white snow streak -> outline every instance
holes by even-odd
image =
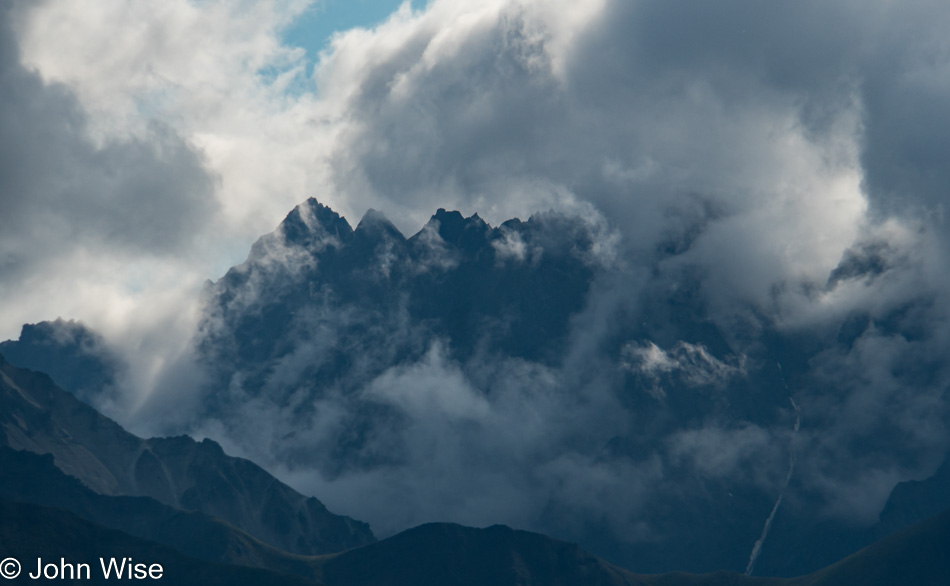
[[[794,443],[794,436],[798,433],[801,423],[801,410],[799,406],[792,397],[783,375],[782,379],[789,396],[789,400],[796,413],[796,418],[793,429],[793,436],[792,441],[789,446],[789,465],[783,485],[779,495],[769,515],[766,520],[759,538],[755,543],[751,552],[745,573],[748,577],[751,575],[756,561],[769,532],[771,525],[783,499],[784,495],[794,471],[795,462]],[[780,371],[782,371],[781,364],[777,364]]]

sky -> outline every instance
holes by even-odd
[[[307,52],[308,58],[314,64],[319,58],[319,54],[328,47],[333,33],[344,32],[355,27],[372,28],[385,20],[402,5],[402,0],[359,0],[346,2],[341,0],[325,0],[313,4],[294,20],[281,34],[283,44],[304,48]],[[425,3],[417,0],[416,4],[421,6]]]
[[[821,281],[857,241],[909,238],[932,226],[926,237],[940,239],[949,139],[934,130],[946,120],[947,44],[940,33],[948,13],[939,2],[916,1],[899,10],[890,1],[813,3],[777,7],[733,0],[712,7],[682,2],[472,2],[446,3],[173,0],[160,6],[129,0],[109,0],[90,7],[68,2],[11,2],[4,10],[5,135],[3,201],[7,211],[0,243],[0,337],[15,337],[21,324],[59,316],[83,320],[128,345],[162,345],[149,324],[187,329],[194,319],[188,303],[205,279],[214,279],[242,260],[252,241],[273,228],[294,205],[313,195],[355,223],[369,207],[383,211],[406,233],[415,233],[438,206],[479,214],[493,223],[547,209],[584,209],[611,219],[632,251],[645,249],[713,213],[716,217],[682,261],[715,265],[721,297],[766,300],[772,285],[790,276]]]
[[[944,445],[936,424],[939,384],[920,392],[924,400],[901,403],[899,365],[935,363],[949,349],[947,209],[950,164],[950,6],[941,0],[804,0],[800,2],[649,0],[435,0],[411,3],[286,0],[105,0],[93,3],[13,0],[0,9],[0,339],[16,338],[22,324],[60,317],[84,321],[130,361],[130,405],[144,399],[192,338],[202,284],[244,260],[252,243],[307,197],[316,197],[355,224],[369,208],[381,211],[406,235],[417,232],[438,207],[478,214],[492,225],[552,209],[602,223],[613,237],[619,263],[663,275],[698,274],[712,315],[726,331],[763,319],[784,331],[836,329],[856,311],[877,319],[904,307],[915,337],[875,327],[845,355],[825,355],[814,365],[826,384],[851,389],[837,429],[871,430],[877,415],[900,403],[903,428],[926,445]],[[852,481],[888,488],[906,473],[889,463]],[[841,444],[821,439],[815,448],[832,453]],[[849,485],[833,488],[845,508]],[[657,261],[657,249],[678,251]]]

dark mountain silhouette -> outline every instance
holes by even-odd
[[[399,335],[401,327],[450,340],[452,353],[462,361],[485,346],[511,356],[543,360],[556,360],[573,314],[581,310],[596,268],[593,237],[583,222],[553,214],[537,216],[525,223],[515,219],[493,229],[476,215],[469,218],[440,209],[419,233],[407,239],[384,217],[371,209],[353,231],[344,218],[312,199],[294,209],[275,232],[262,237],[253,246],[246,262],[232,269],[206,292],[208,312],[199,346],[206,363],[221,373],[240,371],[250,392],[260,392],[276,361],[293,352],[300,342],[322,334],[336,336],[334,347],[295,376],[320,380],[321,386],[339,383],[351,386],[372,374],[363,368],[377,369],[419,356],[427,349],[411,335]],[[345,323],[313,313],[320,309],[347,314]],[[373,336],[393,344],[381,349],[365,342]],[[364,350],[378,361],[358,360],[351,353]]]
[[[59,509],[0,499],[0,550],[12,558],[14,554],[21,564],[20,582],[26,582],[28,573],[36,571],[37,558],[42,558],[45,563],[60,563],[61,558],[72,564],[86,563],[90,566],[89,579],[57,580],[62,583],[91,584],[116,584],[114,573],[110,580],[103,577],[99,558],[131,558],[134,563],[161,564],[163,572],[159,582],[185,586],[191,585],[214,586],[304,586],[317,584],[312,581],[265,570],[206,562],[184,555],[178,550],[97,525]]]
[[[136,497],[99,494],[57,466],[55,453],[40,454],[0,446],[0,549],[19,558],[29,572],[35,558],[94,563],[101,557],[131,557],[137,561],[163,564],[165,580],[174,578],[176,584],[321,584],[325,586],[473,585],[636,586],[868,586],[903,583],[938,585],[950,580],[950,510],[904,529],[822,570],[797,578],[756,578],[728,572],[701,575],[678,572],[658,575],[635,574],[591,555],[576,545],[533,533],[496,525],[482,530],[443,522],[422,525],[389,538],[329,555],[309,557],[282,552],[217,518],[204,513],[173,508],[145,495]],[[44,374],[18,369],[0,360],[4,443],[51,447],[83,478],[102,483],[111,460],[92,451],[110,444],[103,439],[89,441],[102,431],[111,440],[130,441],[121,428],[57,387]],[[882,518],[882,524],[895,517],[900,503],[918,502],[918,510],[902,515],[905,519],[931,510],[940,501],[937,491],[945,466],[931,480],[900,484]],[[86,474],[83,465],[99,472]],[[88,451],[85,460],[75,455]],[[216,491],[207,489],[209,500]]]
[[[599,429],[580,429],[546,448],[550,453],[584,454],[609,470],[660,462],[664,485],[640,514],[649,539],[619,537],[604,518],[576,513],[573,503],[551,499],[531,527],[572,539],[612,561],[654,573],[674,569],[702,572],[720,568],[743,571],[779,496],[790,490],[757,557],[757,569],[768,574],[793,575],[813,571],[923,516],[903,515],[874,527],[856,527],[822,517],[823,498],[800,487],[792,469],[795,429],[819,421],[821,413],[801,413],[801,388],[813,393],[812,362],[826,348],[852,344],[870,325],[856,318],[831,338],[773,328],[766,322],[725,332],[711,318],[700,276],[684,271],[675,282],[620,280],[607,246],[608,236],[586,220],[551,212],[491,227],[478,216],[440,209],[418,233],[406,239],[381,213],[370,210],[354,229],[334,211],[312,199],[295,208],[274,232],[257,240],[247,259],[205,290],[206,314],[196,341],[197,354],[212,380],[200,418],[214,421],[239,438],[255,415],[248,407],[268,406],[285,436],[256,439],[273,447],[269,455],[292,466],[316,469],[327,479],[400,468],[407,459],[400,432],[420,425],[391,403],[377,400],[366,388],[387,371],[421,363],[434,345],[478,387],[488,401],[510,373],[494,366],[513,362],[551,369],[574,386],[569,391],[582,398],[592,380],[616,397],[617,408],[602,417],[624,417],[624,432],[592,441]],[[755,456],[741,456],[728,474],[696,471],[708,465],[669,453],[678,437],[701,437],[708,430],[737,437],[768,436]],[[849,279],[873,278],[886,268],[878,262],[856,262],[852,253],[829,278],[828,287]],[[334,432],[322,435],[304,432],[326,415],[319,411],[322,400],[332,398]],[[623,297],[628,289],[637,292],[628,302],[603,302],[603,297]],[[900,510],[916,510],[912,499]],[[938,496],[927,510],[942,505]]]
[[[607,288],[614,266],[600,229],[582,219],[551,212],[491,227],[477,216],[439,209],[418,233],[407,239],[382,215],[370,210],[354,230],[339,215],[312,199],[295,208],[275,231],[256,241],[247,260],[206,289],[206,314],[195,347],[212,380],[203,417],[220,422],[238,438],[254,415],[245,411],[250,401],[260,401],[280,412],[280,427],[289,433],[275,442],[276,457],[295,466],[318,468],[325,479],[399,466],[405,461],[397,438],[381,449],[374,444],[382,430],[400,430],[412,425],[399,410],[364,393],[365,386],[390,368],[419,363],[436,343],[451,361],[481,377],[494,365],[510,361],[565,370],[564,377],[611,386],[629,419],[627,436],[605,437],[589,456],[619,466],[649,463],[665,435],[715,422],[739,429],[751,424],[792,428],[788,391],[772,358],[746,362],[703,314],[699,288],[684,286],[636,317],[619,308],[602,326],[596,351],[573,346],[591,296]],[[553,503],[535,526],[571,537],[617,562],[648,564],[649,572],[681,567],[695,572],[715,568],[744,569],[752,546],[776,498],[774,492],[727,481],[704,487],[687,503],[678,491],[664,491],[647,522],[662,528],[659,540],[620,540],[601,521],[585,520],[562,528],[558,519],[570,513],[571,503]],[[625,373],[626,345],[652,339],[675,351],[684,368],[659,373]],[[317,404],[329,395],[337,404],[339,434],[314,445],[296,435],[321,417]],[[770,475],[778,486],[787,464],[771,458],[760,473],[748,468],[744,475]],[[672,483],[695,484],[683,467],[669,466],[663,470]],[[592,450],[570,443],[549,446],[548,451]],[[653,392],[661,385],[667,389],[662,397]],[[490,394],[491,382],[480,391]]]
[[[315,565],[311,558],[289,554],[269,546],[218,518],[200,512],[180,510],[164,505],[149,497],[106,496],[95,493],[77,480],[56,468],[51,454],[42,455],[0,447],[0,468],[5,472],[0,479],[0,498],[18,502],[53,507],[67,511],[87,521],[174,548],[194,558],[205,561],[261,568],[311,579],[315,578]],[[48,548],[42,557],[52,558],[57,551]]]
[[[41,454],[52,454],[57,467],[97,493],[113,496],[147,496],[171,507],[202,512],[228,522],[270,545],[291,552],[311,555],[338,551],[373,541],[372,534],[364,523],[330,513],[317,499],[300,495],[249,461],[227,456],[218,445],[209,440],[197,442],[187,437],[142,439],[128,433],[117,424],[58,387],[44,374],[13,367],[0,356],[0,427],[3,433],[0,445]]]
[[[950,558],[945,551],[950,535],[950,512],[944,513],[880,541],[831,566],[807,576],[786,579],[746,577],[737,573],[638,575],[606,563],[573,545],[532,533],[496,526],[480,529],[437,523],[420,526],[379,542],[338,554],[312,559],[320,579],[311,581],[258,569],[213,564],[186,557],[174,549],[96,525],[59,509],[0,499],[0,548],[9,555],[17,555],[27,572],[37,556],[58,561],[59,557],[75,562],[96,562],[100,556],[131,557],[135,560],[163,564],[165,579],[177,584],[228,584],[356,586],[428,586],[432,585],[555,586],[890,586],[894,584],[945,585],[950,577]]]
[[[950,555],[946,546],[950,541],[950,510],[903,530],[813,574],[794,578],[761,578],[726,572],[700,575],[677,572],[659,575],[639,575],[609,564],[570,544],[536,534],[498,526],[480,529],[437,523],[420,526],[374,544],[327,557],[322,573],[327,586],[424,586],[450,584],[454,586],[504,585],[587,586],[890,586],[898,584],[937,586],[950,582]]]
[[[748,579],[735,574],[722,574],[715,576],[693,576],[682,574],[660,577],[637,575],[607,563],[582,550],[576,545],[556,540],[537,534],[499,526],[477,529],[452,524],[434,523],[420,526],[375,544],[333,556],[324,564],[323,573],[326,586],[435,586],[440,585],[467,586],[495,585],[580,586],[634,586],[694,584],[770,584],[768,580]]]
[[[888,586],[896,584],[911,584],[923,586],[940,586],[950,582],[950,510],[937,515],[891,535],[832,565],[811,575],[790,582],[798,586]]]
[[[544,442],[523,459],[496,471],[539,506],[523,526],[571,540],[611,562],[643,572],[745,570],[756,546],[755,573],[792,577],[814,571],[950,506],[950,477],[945,466],[926,479],[939,455],[913,452],[896,426],[883,420],[870,436],[846,438],[842,452],[869,462],[892,462],[909,481],[897,484],[876,522],[868,515],[858,523],[827,515],[828,503],[815,484],[800,479],[816,440],[835,433],[834,404],[845,399],[833,379],[815,378],[816,363],[848,352],[870,333],[910,340],[919,335],[902,307],[875,319],[856,312],[828,331],[788,330],[747,308],[747,320],[727,327],[714,319],[702,276],[689,266],[667,278],[647,278],[619,269],[602,227],[581,218],[550,212],[492,227],[477,216],[439,209],[419,233],[407,238],[380,213],[370,210],[355,227],[313,198],[294,209],[274,231],[255,242],[247,259],[204,290],[205,310],[193,351],[209,382],[197,394],[203,401],[189,418],[219,430],[233,444],[299,471],[314,471],[324,481],[373,478],[426,488],[444,481],[437,498],[451,501],[508,453],[527,449],[520,441],[498,446],[498,430],[544,425]],[[56,465],[106,495],[148,495],[167,505],[195,509],[220,517],[271,545],[295,553],[329,552],[369,542],[369,532],[358,523],[330,516],[247,461],[225,457],[216,443],[185,438],[131,439],[91,416],[65,414],[55,426],[80,439],[62,443],[59,433],[26,434],[47,424],[26,411],[4,421],[13,447],[56,454]],[[73,364],[57,376],[81,397],[90,386],[109,384],[109,362],[92,335],[65,321],[26,326],[20,340],[2,346],[39,369]],[[890,268],[880,250],[870,246],[847,253],[825,283],[826,290],[854,281],[882,278]],[[431,403],[452,406],[451,377],[463,378],[465,399],[486,409],[488,420],[431,421]],[[597,507],[574,502],[600,492],[597,478],[584,488],[562,489],[590,469],[605,476],[637,469]],[[924,359],[890,374],[907,397],[935,381]],[[404,375],[396,398],[420,408],[412,414],[397,401],[380,399],[400,376],[432,363],[430,390]],[[462,446],[445,461],[459,468],[444,472],[426,451],[445,444]],[[551,481],[547,474],[578,461],[588,466]],[[685,243],[657,253],[652,270],[661,273],[664,255],[684,250]],[[504,409],[528,403],[520,418],[506,419]],[[598,399],[605,403],[600,412],[582,412]]]
[[[813,520],[794,518],[794,512],[781,512],[776,518],[773,534],[775,540],[767,545],[768,549],[762,553],[766,563],[762,566],[765,571],[777,575],[793,575],[796,568],[811,568],[828,566],[868,545],[894,534],[899,531],[926,521],[938,515],[950,507],[950,463],[945,462],[932,476],[920,481],[908,481],[897,484],[892,491],[876,523],[867,527],[844,526],[831,520]],[[807,543],[810,547],[787,547],[787,543]]]
[[[0,343],[0,352],[10,363],[19,367],[43,372],[49,375],[56,384],[88,403],[113,391],[117,374],[121,367],[121,360],[107,346],[102,336],[77,321],[56,320],[24,325],[18,340],[10,340]]]

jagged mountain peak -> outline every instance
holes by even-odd
[[[286,242],[303,245],[309,248],[314,244],[325,244],[328,239],[347,240],[352,234],[353,230],[348,221],[330,208],[320,203],[314,198],[310,198],[303,203],[297,206],[285,217],[278,230]]]
[[[426,233],[436,233],[446,243],[463,249],[472,250],[484,245],[488,240],[488,236],[492,228],[476,214],[466,218],[458,211],[448,211],[440,207],[419,233],[412,240],[416,240]]]
[[[235,268],[241,273],[253,265],[262,266],[281,265],[291,269],[311,265],[311,260],[323,256],[324,251],[339,251],[353,244],[365,252],[371,251],[380,243],[408,243],[405,252],[413,256],[428,255],[431,250],[460,252],[464,257],[503,260],[537,260],[542,253],[555,257],[576,256],[585,263],[593,262],[587,253],[601,236],[593,226],[579,218],[553,211],[534,214],[526,221],[515,217],[494,228],[476,213],[466,217],[459,211],[439,207],[420,230],[408,238],[380,210],[368,209],[354,230],[347,220],[328,206],[311,198],[297,206],[288,214],[275,231],[260,238],[252,247],[248,262]],[[456,259],[444,259],[444,266],[455,266]],[[528,251],[521,245],[533,242]]]
[[[404,241],[405,237],[398,229],[383,213],[371,208],[366,211],[354,231],[354,235],[367,237],[373,239],[387,238],[399,241]]]
[[[207,335],[199,343],[217,365],[228,364],[239,369],[287,354],[294,346],[291,330],[309,339],[313,333],[327,327],[338,336],[354,335],[369,326],[355,317],[345,324],[325,316],[330,305],[337,314],[375,316],[374,328],[398,333],[400,320],[406,318],[430,335],[445,337],[459,357],[470,354],[477,344],[492,344],[521,356],[555,356],[563,342],[571,315],[581,310],[591,281],[600,268],[591,250],[601,237],[581,218],[554,212],[535,214],[526,222],[515,218],[494,229],[476,213],[466,218],[460,211],[439,208],[423,228],[407,239],[381,211],[368,210],[352,233],[344,218],[312,198],[297,206],[276,231],[257,240],[246,263],[234,268],[207,292],[209,318],[202,329]],[[348,363],[340,357],[315,360],[312,367],[342,375]],[[395,344],[403,358],[418,355],[418,344],[402,341]],[[270,366],[244,381],[253,388],[265,382]],[[233,344],[253,332],[254,342]],[[329,348],[340,348],[339,336]]]

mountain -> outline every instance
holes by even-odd
[[[5,472],[0,479],[0,498],[16,502],[57,508],[90,522],[173,548],[198,560],[266,569],[309,579],[316,578],[314,559],[285,553],[269,546],[221,520],[203,513],[172,508],[147,497],[106,496],[95,493],[77,480],[56,468],[51,454],[42,455],[0,447],[0,468]],[[56,551],[48,547],[41,557],[55,557]]]
[[[181,555],[182,544],[173,549],[86,521],[59,509],[14,501],[4,496],[0,498],[0,550],[16,555],[27,571],[35,558],[92,563],[93,569],[99,557],[132,557],[136,562],[161,563],[166,579],[174,578],[176,584],[322,584],[326,586],[420,586],[449,584],[456,586],[491,584],[495,586],[836,586],[888,586],[896,584],[942,585],[950,578],[950,562],[946,555],[946,544],[950,542],[950,511],[899,532],[815,574],[792,579],[758,578],[725,572],[694,576],[680,572],[651,576],[635,574],[602,561],[576,546],[533,533],[497,526],[479,529],[444,523],[425,524],[376,543],[309,561],[316,582],[253,568],[211,564]],[[35,485],[69,500],[76,490],[63,490],[57,483],[70,480],[53,468],[50,457],[1,449],[4,468],[4,491],[8,490],[10,471],[39,473]],[[120,503],[152,499],[98,496],[102,499],[116,501],[112,515],[122,515],[129,507]],[[207,535],[206,531],[192,536],[200,551],[208,547],[199,543]],[[34,469],[14,468],[17,458],[30,463]],[[58,473],[61,480],[49,483]]]
[[[116,377],[121,368],[121,360],[108,346],[102,336],[77,321],[57,320],[23,325],[19,339],[0,342],[0,352],[10,363],[19,367],[43,372],[49,375],[57,385],[72,393],[85,402],[90,403],[103,396],[107,396],[115,390]]]
[[[890,274],[893,260],[872,242],[848,251],[824,280],[782,286],[802,288],[801,295],[830,301],[820,324],[783,322],[782,289],[760,302],[717,298],[711,287],[717,278],[683,259],[695,253],[690,234],[669,234],[669,244],[650,251],[620,241],[604,221],[589,216],[548,212],[491,226],[478,216],[438,209],[418,233],[406,238],[383,214],[370,210],[356,226],[312,198],[293,209],[275,231],[258,239],[244,262],[204,288],[202,319],[190,353],[207,384],[180,391],[193,399],[186,414],[159,398],[140,406],[175,433],[213,434],[243,457],[275,464],[334,506],[368,520],[382,536],[437,519],[471,526],[504,523],[571,541],[612,563],[646,573],[728,571],[781,576],[807,575],[950,505],[945,426],[943,360],[924,348],[927,334],[913,305],[837,314],[834,301]],[[99,458],[57,442],[55,433],[32,439],[16,431],[16,446],[60,454],[55,462],[104,494],[150,495],[166,505],[192,507],[220,517],[275,547],[302,554],[335,551],[369,539],[353,524],[323,522],[316,508],[299,521],[300,495],[276,487],[257,467],[224,457],[216,444],[183,438],[83,440]],[[39,368],[84,363],[92,373],[109,370],[100,352],[67,321],[25,327],[20,340],[3,346]],[[57,376],[79,390],[84,367]],[[68,432],[85,439],[82,425]]]
[[[621,564],[649,564],[649,571],[677,568],[698,571],[719,568],[743,569],[785,474],[787,432],[795,423],[788,392],[773,358],[746,360],[702,313],[697,288],[682,287],[643,314],[631,314],[641,280],[615,282],[618,273],[610,233],[585,218],[549,212],[491,227],[479,217],[439,209],[416,235],[406,238],[382,215],[370,210],[354,229],[336,213],[312,199],[295,208],[274,232],[256,241],[246,261],[206,289],[205,316],[195,346],[211,382],[201,420],[214,422],[235,443],[296,468],[316,469],[322,478],[340,482],[377,475],[415,486],[420,513],[407,519],[409,523],[453,513],[425,510],[432,503],[481,499],[471,491],[479,477],[498,477],[521,488],[568,464],[560,459],[569,453],[592,472],[602,468],[663,475],[671,489],[658,490],[648,520],[626,512],[631,527],[619,530],[602,520],[605,510],[579,511],[574,495],[560,493],[568,479],[539,487],[537,510],[516,523],[576,540]],[[714,426],[724,435],[775,435],[772,446],[735,465],[742,481],[695,480],[684,455],[663,463],[674,437]],[[510,429],[545,416],[535,443],[501,446],[493,427]],[[628,505],[621,485],[610,489],[620,508]],[[254,420],[269,422],[259,430],[280,429],[280,434],[258,435]],[[692,484],[699,489],[685,503],[682,488]],[[459,453],[431,455],[456,444]],[[660,367],[649,361],[650,352],[659,352]],[[623,536],[647,530],[651,539]],[[526,461],[514,461],[509,454],[525,454]],[[476,468],[453,464],[467,461],[478,463]],[[453,486],[455,476],[471,478]]]
[[[950,581],[950,559],[945,554],[950,538],[950,510],[896,533],[828,567],[806,576],[788,579],[747,577],[731,571],[700,575],[679,572],[657,575],[635,574],[604,561],[576,545],[531,532],[515,530],[499,525],[478,529],[450,523],[427,523],[383,540],[318,557],[292,555],[270,547],[237,528],[204,513],[173,508],[145,495],[135,497],[100,494],[57,467],[55,455],[18,450],[0,446],[0,519],[0,550],[17,555],[29,573],[34,559],[91,564],[91,583],[107,583],[99,577],[96,563],[100,557],[130,558],[136,562],[162,565],[163,576],[180,584],[308,584],[327,586],[465,584],[583,586],[868,586],[902,583],[934,585]],[[89,435],[72,436],[68,430],[90,432],[90,426],[68,421],[73,416],[81,422],[98,414],[57,387],[47,376],[13,367],[0,359],[0,381],[5,417],[2,428],[6,442],[33,438],[37,445],[53,445],[61,457],[77,466],[76,454],[100,444],[88,441]],[[895,502],[913,502],[914,493],[926,495],[915,502],[934,503],[934,483],[939,481],[942,471],[926,482],[907,483],[894,492]],[[52,398],[62,405],[40,417],[39,403]],[[114,435],[119,427],[100,415],[96,425]],[[91,452],[86,463],[104,461]]]
[[[635,574],[598,559],[575,545],[532,533],[499,526],[478,529],[443,523],[425,524],[374,544],[327,557],[323,567],[323,578],[327,586],[423,586],[449,584],[456,586],[481,585],[608,586],[892,586],[896,584],[936,586],[950,582],[950,557],[946,554],[950,540],[950,511],[946,511],[877,542],[830,566],[808,575],[795,578],[758,578],[727,572],[699,575],[676,572],[659,575]]]
[[[898,483],[894,486],[874,523],[864,526],[847,525],[828,519],[809,519],[795,518],[795,511],[783,511],[776,516],[772,531],[773,540],[766,547],[760,568],[769,575],[795,575],[802,568],[814,569],[835,564],[841,559],[867,546],[906,528],[925,522],[950,508],[950,461],[946,461],[931,475],[921,480],[910,480]],[[787,544],[809,543],[809,547],[791,547]]]
[[[557,586],[886,586],[897,584],[942,585],[950,578],[950,562],[946,555],[946,544],[950,542],[950,511],[908,528],[814,574],[793,579],[753,578],[726,572],[704,575],[677,573],[650,576],[635,574],[602,561],[576,546],[540,535],[499,526],[478,529],[443,523],[425,524],[376,543],[309,561],[316,581],[251,568],[212,564],[184,556],[176,550],[92,523],[59,509],[14,501],[2,496],[0,500],[0,550],[17,556],[27,571],[37,557],[55,561],[62,557],[71,562],[96,562],[99,557],[132,557],[136,562],[161,563],[167,580],[174,578],[176,584],[322,584],[326,586],[425,586],[430,585]],[[4,491],[8,489],[10,473],[18,458],[30,463],[34,469],[16,468],[17,472],[39,472],[35,485],[70,499],[75,490],[64,490],[57,484],[67,478],[53,468],[50,457],[2,449]],[[99,496],[104,500],[146,501],[152,499]],[[119,515],[130,507],[118,504],[111,514]],[[192,538],[199,543],[207,534],[202,531]],[[58,473],[61,480],[48,483]]]
[[[373,541],[373,536],[366,524],[330,513],[317,499],[304,497],[249,461],[227,456],[217,444],[209,440],[198,442],[186,437],[141,439],[127,432],[120,426],[58,387],[44,374],[13,367],[0,356],[0,445],[41,454],[52,454],[57,467],[96,493],[111,496],[145,496],[171,507],[197,511],[222,519],[274,547],[293,553],[312,555],[338,551]]]
[[[103,578],[99,558],[131,559],[133,563],[160,564],[162,568],[161,580],[178,585],[199,584],[209,586],[218,585],[241,586],[315,586],[314,582],[265,570],[204,562],[184,555],[177,550],[88,522],[62,510],[0,499],[0,549],[7,555],[16,555],[21,565],[20,581],[25,580],[30,572],[35,573],[38,557],[46,563],[59,564],[61,559],[74,564],[89,563],[89,579],[62,580],[63,583],[114,584],[116,580],[114,573],[111,579]]]
[[[796,586],[889,586],[895,584],[911,584],[923,586],[938,586],[950,583],[950,557],[947,552],[950,541],[950,511],[946,511],[891,535],[834,564],[811,575],[789,581]]]
[[[639,583],[632,574],[603,562],[574,545],[561,542],[540,535],[499,526],[477,529],[452,524],[434,523],[420,526],[383,541],[372,547],[360,548],[335,556],[324,565],[323,574],[326,585],[375,586],[452,584],[456,586],[479,586],[485,584],[527,584],[605,586],[625,586]]]
[[[568,333],[570,316],[582,309],[597,264],[595,238],[583,222],[555,215],[534,217],[526,223],[515,219],[493,229],[476,215],[464,219],[459,212],[439,210],[419,233],[407,239],[382,215],[370,209],[354,231],[344,218],[312,199],[294,209],[275,232],[256,241],[246,262],[234,268],[206,291],[207,310],[198,344],[205,362],[221,373],[241,373],[242,388],[250,393],[287,391],[268,382],[278,361],[284,377],[318,379],[322,385],[342,384],[349,387],[373,374],[364,368],[375,369],[422,356],[428,348],[415,338],[421,335],[450,339],[453,355],[463,361],[487,346],[515,357],[554,361]],[[319,342],[319,335],[334,337],[332,348],[313,347],[306,363],[287,363],[301,341]],[[366,344],[371,337],[381,343]]]
[[[580,549],[577,545],[559,541],[538,534],[497,526],[479,529],[444,523],[433,523],[417,527],[375,544],[333,556],[324,564],[323,575],[326,586],[435,586],[439,585],[468,586],[494,585],[553,586],[630,586],[712,584],[770,584],[770,581],[723,573],[715,576],[691,576],[683,574],[658,577],[637,575],[607,563]]]
[[[196,360],[208,375],[196,421],[215,429],[246,455],[277,461],[318,485],[335,487],[334,496],[387,535],[434,518],[468,524],[503,522],[575,541],[609,561],[646,572],[733,570],[792,576],[811,572],[918,518],[911,514],[886,527],[875,518],[893,485],[932,475],[943,445],[933,439],[923,450],[886,412],[866,430],[866,413],[839,414],[861,404],[859,389],[834,368],[881,331],[895,340],[915,336],[898,312],[878,322],[861,315],[846,316],[837,330],[789,329],[749,305],[725,322],[705,287],[706,274],[670,260],[691,244],[677,241],[627,266],[612,232],[595,219],[552,212],[491,226],[478,216],[439,209],[419,232],[407,238],[380,213],[370,210],[354,228],[334,211],[311,198],[291,211],[274,232],[258,239],[246,260],[204,290],[204,317],[194,342]],[[854,464],[847,453],[871,468],[866,472],[893,484],[859,500],[836,493],[848,480],[835,471]],[[886,275],[886,262],[857,262],[863,252],[855,251],[828,276],[827,290]],[[927,383],[926,364],[899,371],[894,388],[916,389]],[[872,498],[878,501],[853,514],[835,511]]]

